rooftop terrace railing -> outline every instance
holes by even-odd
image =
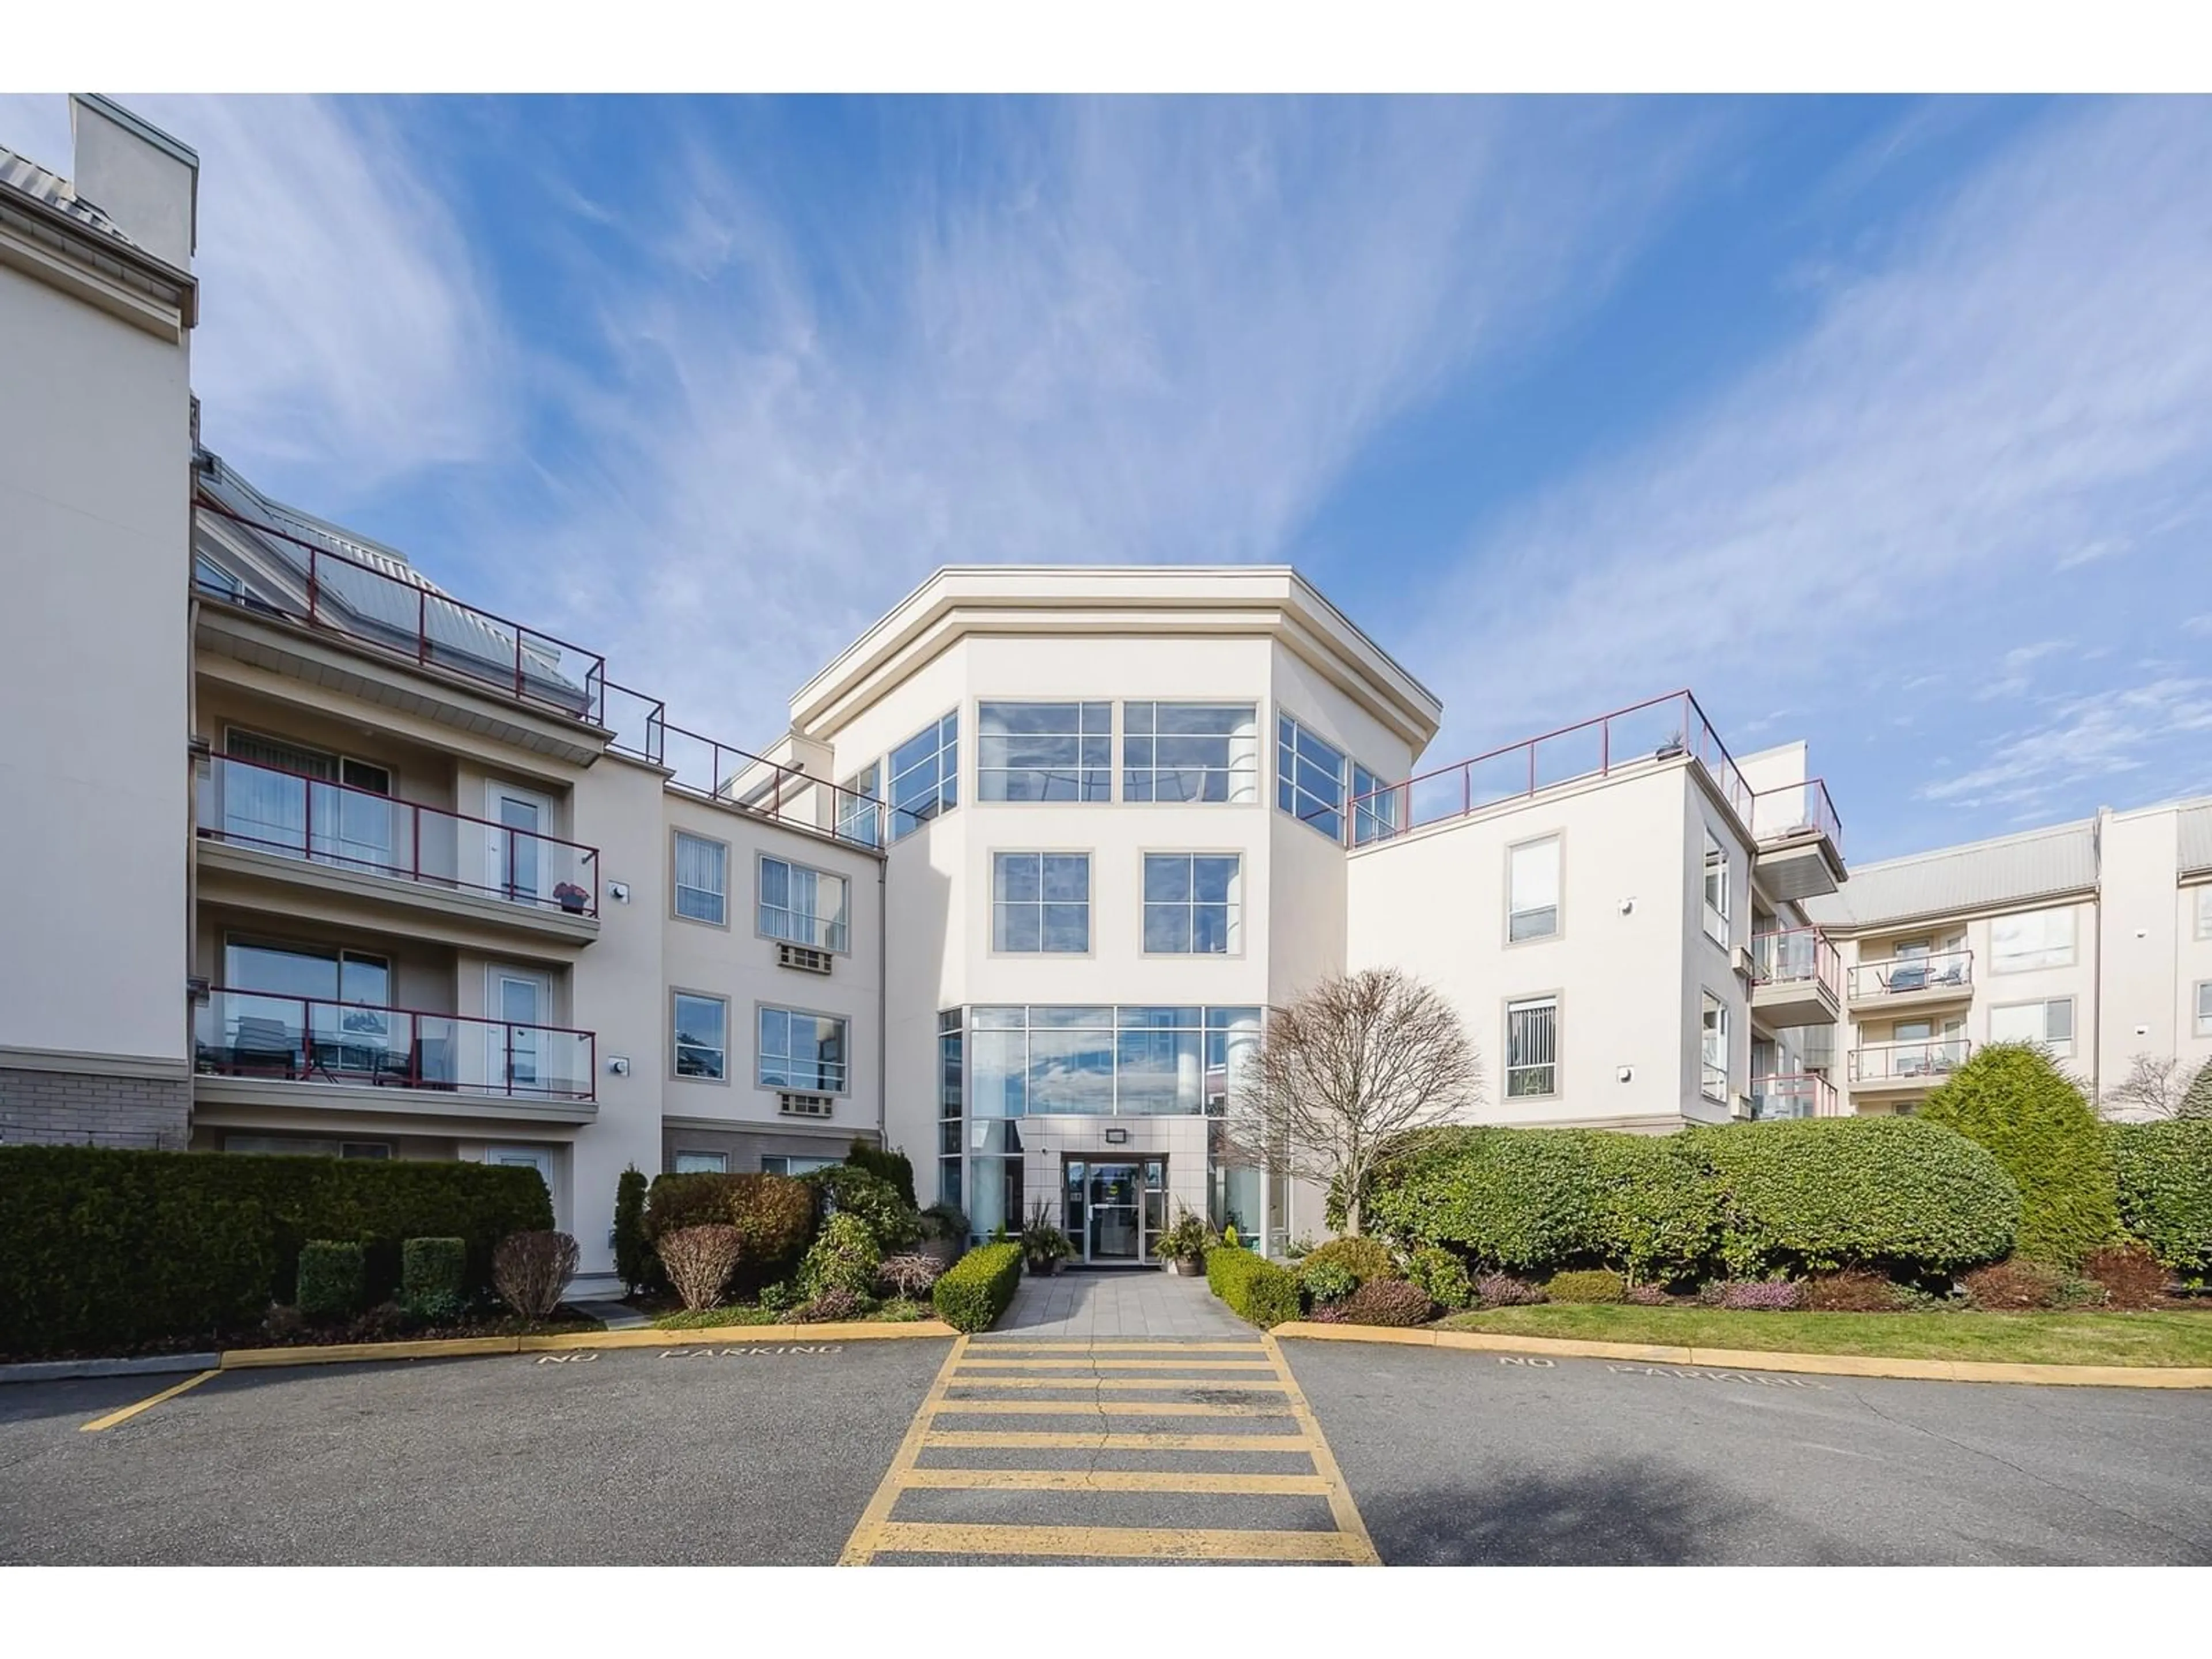
[[[599,654],[397,576],[370,562],[238,513],[203,494],[195,507],[295,550],[271,582],[228,586],[195,569],[194,591],[214,599],[331,632],[428,667],[453,672],[514,697],[598,726],[605,715],[605,663]]]

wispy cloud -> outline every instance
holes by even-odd
[[[2071,642],[2061,640],[2047,640],[2008,649],[2000,656],[1996,672],[1984,678],[1973,694],[1976,700],[1984,702],[2021,696],[2029,689],[2032,669],[2038,661],[2067,651]]]
[[[509,528],[623,659],[647,662],[702,719],[773,720],[788,692],[912,582],[940,562],[1231,561],[1274,558],[1379,430],[1477,362],[1508,361],[1600,294],[1685,172],[1696,137],[1634,143],[1635,124],[1617,108],[1538,111],[1516,104],[1141,102],[983,107],[882,222],[805,246],[744,176],[702,139],[635,210],[658,240],[644,264],[579,271],[620,379],[575,383],[563,397],[590,441],[561,471],[557,510],[539,525]]]
[[[1954,776],[1937,778],[1917,792],[1924,799],[1978,808],[1991,805],[2021,808],[2030,816],[2074,786],[2142,772],[2179,741],[2197,737],[2192,750],[2203,753],[2203,735],[2212,732],[2212,678],[2168,678],[2062,701],[2039,724],[2003,735],[1982,763]]]
[[[1644,449],[1575,477],[1468,552],[1460,587],[1431,605],[1436,635],[1412,647],[1416,659],[1462,664],[1437,689],[1516,726],[1703,676],[1726,685],[1739,707],[1826,684],[1831,702],[1865,702],[1865,660],[1927,647],[1956,654],[2008,625],[1987,584],[2008,573],[2046,574],[2058,558],[2102,541],[2172,556],[2179,580],[2202,549],[2201,480],[2212,459],[2212,274],[2202,228],[2212,204],[2212,106],[2196,101],[2136,100],[2067,108],[2014,143],[1904,236],[1881,266],[1836,285],[1809,331]]]
[[[204,293],[202,322],[193,342],[193,385],[203,398],[207,441],[246,459],[263,484],[310,494],[303,506],[339,512],[391,480],[429,467],[469,463],[491,453],[506,431],[514,380],[496,308],[485,290],[479,258],[432,184],[423,157],[373,106],[311,98],[130,97],[129,106],[197,149],[202,160],[197,270]],[[0,100],[0,141],[65,176],[71,171],[66,100],[14,95]]]

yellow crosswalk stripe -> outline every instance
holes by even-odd
[[[951,1384],[959,1389],[1164,1390],[1199,1389],[1238,1392],[1283,1392],[1285,1385],[1275,1379],[1238,1378],[1234,1379],[1120,1376],[1027,1376],[961,1375]]]
[[[1286,1386],[1288,1398],[1297,1420],[1310,1438],[1315,1469],[1330,1483],[1329,1504],[1341,1532],[1357,1540],[1367,1565],[1382,1564],[1332,1453],[1291,1371],[1282,1358],[1278,1343],[1272,1335],[1263,1335],[1264,1344]]]
[[[1274,1367],[1265,1358],[1249,1360],[1156,1358],[1087,1358],[1072,1356],[1066,1358],[1022,1359],[968,1358],[963,1364],[964,1370],[992,1369],[1036,1370],[1058,1366],[1089,1365],[1097,1370],[1151,1370],[1271,1371]]]
[[[1364,1560],[1359,1540],[1337,1532],[995,1525],[893,1522],[884,1525],[876,1547],[883,1552],[1108,1558],[1192,1559],[1310,1562],[1350,1562]]]
[[[1328,1482],[1317,1474],[1088,1469],[980,1469],[917,1467],[903,1478],[908,1489],[952,1490],[1026,1490],[1134,1492],[1287,1496],[1327,1496]]]
[[[937,1403],[933,1415],[977,1413],[1041,1415],[1095,1415],[1103,1412],[1153,1417],[1187,1416],[1287,1418],[1292,1415],[1287,1402],[1258,1405],[1239,1402],[1078,1400],[1060,1401],[1006,1400],[944,1400]]]
[[[970,1348],[973,1353],[1071,1353],[1085,1355],[1094,1353],[1124,1354],[1154,1352],[1223,1353],[1239,1353],[1263,1358],[1265,1350],[1260,1342],[1189,1342],[1124,1340],[1091,1343],[992,1341],[978,1342]]]
[[[1308,1451],[1310,1446],[1304,1434],[1191,1434],[1164,1432],[1069,1432],[931,1430],[923,1443],[931,1448],[988,1449],[1152,1449],[1200,1451]]]

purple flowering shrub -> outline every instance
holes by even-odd
[[[1479,1279],[1474,1285],[1475,1296],[1481,1305],[1491,1307],[1535,1305],[1547,1299],[1540,1287],[1502,1273],[1489,1273]]]

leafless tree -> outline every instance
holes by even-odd
[[[1224,1120],[1229,1140],[1251,1163],[1316,1183],[1341,1182],[1348,1232],[1358,1234],[1365,1187],[1379,1156],[1395,1137],[1455,1120],[1480,1099],[1480,1062],[1450,1004],[1424,983],[1395,969],[1379,969],[1324,981],[1270,1017],[1242,1073],[1232,1080]]]
[[[2118,1107],[2131,1114],[2159,1118],[2212,1115],[2212,1064],[2195,1070],[2179,1059],[2140,1053],[2132,1057],[2126,1078],[2103,1092],[2100,1106],[2109,1115]]]
[[[533,1324],[548,1318],[559,1305],[564,1289],[576,1271],[580,1253],[574,1237],[557,1231],[527,1231],[508,1235],[496,1247],[492,1261],[494,1285],[501,1297],[525,1320]]]
[[[741,1234],[736,1226],[725,1224],[706,1224],[674,1231],[658,1240],[658,1254],[672,1284],[687,1310],[695,1311],[715,1306],[739,1258]]]

